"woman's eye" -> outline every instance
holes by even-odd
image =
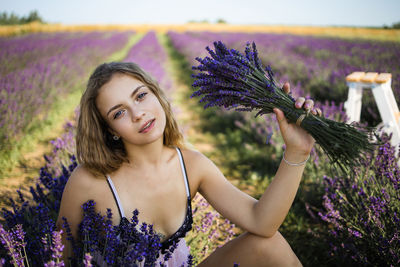
[[[139,99],[143,99],[143,97],[148,93],[144,92],[142,93],[140,93],[137,98]]]
[[[123,110],[118,111],[116,114],[115,112],[114,119],[118,118],[121,114],[122,114]]]

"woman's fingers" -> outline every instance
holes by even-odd
[[[305,98],[304,97],[300,97],[296,99],[295,103],[295,107],[297,108],[301,108],[305,102]]]
[[[277,121],[278,121],[281,132],[285,132],[288,126],[288,122],[284,115],[284,114],[280,109],[276,108],[274,108],[273,111],[276,115]]]
[[[306,101],[305,99],[304,108],[306,110],[310,110],[311,112],[312,108],[313,110],[314,104],[313,100],[309,99],[307,99]]]
[[[290,84],[287,82],[285,82],[283,86],[282,87],[282,88],[286,94],[289,94],[290,92]]]
[[[322,116],[322,111],[318,108],[314,108],[314,101],[311,99],[305,99],[304,97],[300,97],[296,99],[295,103],[295,107],[298,108],[303,108],[307,111],[310,111],[312,114]]]
[[[323,116],[322,111],[320,108],[316,108],[316,109],[318,116],[322,116],[321,117]]]
[[[314,107],[311,111],[312,114],[314,115],[318,115],[316,107],[315,109]]]
[[[323,116],[322,111],[320,108],[312,108],[311,111],[312,114],[318,116],[322,117]]]
[[[321,109],[317,108],[314,108],[314,101],[311,99],[307,99],[307,101],[304,97],[300,97],[296,99],[295,103],[295,107],[298,108],[302,108],[302,107],[306,110],[311,112],[311,113],[315,115],[322,116],[322,112]],[[285,93],[290,94],[290,83],[286,81],[282,87]]]

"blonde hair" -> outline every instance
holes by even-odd
[[[132,62],[111,62],[99,65],[94,71],[88,80],[87,87],[81,98],[80,105],[80,113],[77,126],[76,143],[77,158],[79,163],[84,165],[88,170],[96,176],[102,176],[117,170],[123,162],[128,162],[126,150],[121,140],[115,141],[112,137],[109,126],[100,113],[96,106],[96,99],[102,86],[111,80],[114,74],[119,73],[132,76],[142,82],[155,94],[164,110],[166,117],[166,124],[163,137],[163,144],[169,147],[175,146],[181,148],[186,148],[183,136],[179,130],[170,105],[165,94],[156,81],[136,64]]]

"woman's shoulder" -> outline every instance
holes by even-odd
[[[203,172],[204,168],[206,168],[211,162],[211,160],[205,155],[201,152],[197,150],[190,148],[184,148],[182,149],[181,149],[184,160],[187,170],[191,172],[196,177],[201,178],[199,177]]]
[[[81,218],[81,205],[87,201],[93,198],[95,191],[94,192],[96,178],[87,168],[79,164],[73,171],[68,179],[63,192],[60,206],[59,215],[57,221],[57,226],[60,227],[62,223],[60,218],[64,217],[68,218],[68,221],[75,227],[80,222]]]
[[[90,171],[85,165],[78,165],[73,171],[70,176],[69,178],[66,186],[69,187],[74,190],[89,192],[91,188],[92,188],[98,183],[100,179],[91,172]]]
[[[205,157],[206,157],[204,154],[197,150],[190,148],[180,148],[183,157],[186,165],[189,164],[195,166],[195,164],[200,158]]]

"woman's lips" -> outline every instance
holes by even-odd
[[[144,133],[148,132],[153,128],[155,123],[155,119],[153,119],[148,127],[141,131],[140,132],[140,133]]]

